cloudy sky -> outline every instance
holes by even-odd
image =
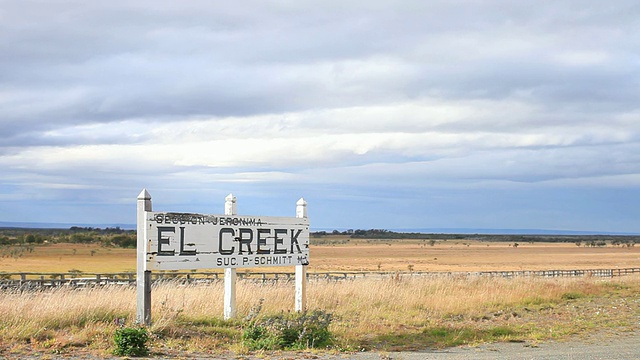
[[[144,187],[152,194],[154,210],[221,213],[226,194],[237,195],[239,214],[293,216],[297,199],[306,198],[312,229],[484,228],[543,229],[640,233],[640,2],[631,1],[467,1],[463,0],[335,1],[71,1],[0,0],[0,221],[93,224],[134,224],[136,197]]]

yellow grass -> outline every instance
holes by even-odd
[[[595,248],[580,246],[570,243],[520,243],[517,248],[506,242],[485,242],[466,240],[457,240],[439,241],[433,246],[417,241],[376,241],[351,244],[311,246],[311,269],[317,271],[406,271],[411,264],[414,271],[486,271],[519,270],[581,269],[637,267],[640,262],[640,247],[618,247],[610,246]]]
[[[496,332],[508,337],[533,340],[606,328],[628,331],[638,331],[637,315],[640,311],[640,278],[633,276],[613,279],[587,278],[566,279],[445,277],[423,278],[405,274],[410,265],[414,271],[454,271],[576,269],[637,267],[640,262],[640,247],[615,247],[591,248],[559,243],[522,243],[516,248],[507,243],[490,243],[470,241],[439,241],[434,247],[419,241],[362,241],[340,245],[312,245],[309,272],[338,271],[401,271],[401,275],[336,282],[311,281],[307,293],[309,310],[320,309],[336,315],[331,331],[339,337],[339,346],[353,349],[362,346],[369,348],[418,348],[428,346],[447,346],[455,343],[429,342],[429,334],[445,333],[444,329],[473,330],[463,341],[488,339],[479,332],[497,327],[508,328]],[[64,352],[76,347],[92,348],[103,353],[110,349],[115,318],[125,318],[130,325],[135,320],[136,288],[115,286],[90,289],[61,288],[39,292],[0,292],[0,357],[4,356],[3,348],[30,346],[56,352]],[[238,341],[242,328],[241,321],[222,322],[223,292],[222,283],[195,286],[161,285],[154,287],[152,296],[154,347],[166,349],[185,349],[208,352],[227,348]],[[0,272],[66,272],[73,270],[94,273],[135,271],[135,250],[76,244],[53,244],[34,247],[17,259],[6,257],[0,259]],[[275,314],[293,310],[294,294],[292,283],[262,285],[244,281],[238,283],[237,294],[239,320],[264,299],[262,314]],[[267,269],[249,269],[249,271],[293,271],[291,267]]]
[[[336,315],[332,330],[338,336],[340,342],[354,346],[377,344],[377,337],[407,334],[423,334],[426,328],[489,328],[493,326],[507,326],[519,332],[519,338],[534,339],[549,337],[555,330],[558,335],[594,329],[607,323],[611,318],[590,318],[595,315],[580,307],[595,303],[601,313],[614,318],[618,327],[623,323],[627,330],[637,329],[638,298],[627,301],[624,297],[639,292],[638,276],[606,280],[593,278],[563,279],[522,278],[516,279],[490,278],[419,278],[406,275],[399,278],[367,279],[335,282],[310,282],[308,290],[308,309],[321,309]],[[135,316],[135,287],[105,287],[77,290],[62,288],[42,292],[0,293],[0,339],[4,342],[29,342],[35,347],[62,349],[77,346],[109,350],[115,318],[125,318],[131,325]],[[228,348],[230,341],[238,341],[241,324],[234,322],[224,324],[221,320],[223,301],[223,284],[218,283],[207,286],[179,286],[172,284],[154,287],[152,295],[153,323],[151,330],[163,337],[154,346],[186,348],[206,351]],[[264,298],[262,314],[275,314],[293,309],[293,284],[264,285],[240,281],[237,294],[239,319],[243,318]],[[603,305],[593,300],[603,296],[620,298],[619,310],[613,310],[613,304]],[[567,294],[588,299],[582,302],[567,302],[562,297]],[[201,324],[219,322],[223,328],[212,329]],[[620,297],[618,291],[626,291]]]
[[[33,246],[33,251],[24,251],[19,258],[7,257],[0,259],[0,272],[37,272],[52,273],[67,272],[71,270],[79,270],[90,273],[99,272],[136,272],[136,250],[111,247],[105,247],[95,244],[52,244],[50,245],[39,245]]]

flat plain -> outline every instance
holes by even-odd
[[[602,247],[577,246],[573,243],[520,243],[515,247],[514,243],[498,242],[484,242],[471,240],[461,241],[437,241],[433,246],[421,241],[400,240],[394,241],[375,241],[347,244],[315,246],[311,248],[311,270],[320,271],[407,271],[410,265],[413,271],[501,271],[594,269],[636,267],[640,266],[640,247],[615,246],[609,245]]]
[[[600,247],[578,246],[574,243],[547,243],[543,242],[525,243],[491,242],[472,240],[441,240],[430,243],[420,240],[352,240],[337,244],[311,245],[309,272],[361,271],[372,272],[440,271],[445,272],[474,271],[566,270],[581,269],[608,269],[640,267],[640,246],[614,246],[609,244]],[[79,270],[86,273],[135,272],[136,264],[136,250],[102,246],[98,244],[65,244],[34,245],[31,251],[24,251],[18,256],[5,256],[0,259],[0,272],[66,272]],[[260,268],[261,271],[292,272],[291,267]]]
[[[308,308],[326,311],[334,316],[330,329],[335,339],[330,351],[344,359],[344,352],[378,351],[381,359],[390,351],[417,351],[502,342],[513,342],[537,347],[544,341],[596,333],[602,341],[638,333],[640,326],[640,275],[605,278],[593,277],[567,278],[448,276],[411,276],[416,271],[451,272],[638,268],[640,264],[640,246],[624,245],[586,246],[582,243],[522,242],[498,242],[469,239],[451,240],[388,240],[354,239],[339,236],[312,243],[309,272],[391,272],[393,276],[365,276],[352,281],[311,281],[307,290]],[[136,287],[108,286],[82,289],[62,287],[44,291],[0,291],[0,358],[10,358],[89,354],[98,358],[107,358],[113,349],[114,319],[125,319],[129,325],[135,317]],[[274,316],[290,312],[294,301],[293,284],[243,281],[238,284],[238,320],[222,321],[224,284],[217,282],[201,285],[178,286],[174,283],[159,284],[154,290],[151,347],[157,357],[209,357],[232,352],[233,357],[251,355],[241,338],[249,315]],[[136,251],[97,244],[54,243],[50,244],[5,246],[0,261],[0,273],[50,273],[73,272],[96,273],[135,272]],[[238,272],[293,272],[293,267],[242,269]]]

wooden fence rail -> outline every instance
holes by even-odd
[[[387,278],[410,277],[503,277],[507,278],[526,277],[614,277],[640,274],[640,268],[618,268],[614,269],[549,270],[490,271],[470,272],[333,272],[307,273],[307,278],[312,281],[329,281],[352,280],[364,278],[382,279]],[[111,285],[128,285],[135,286],[136,274],[131,272],[119,273],[24,273],[0,273],[0,289],[15,289],[46,288],[63,286],[76,287],[81,287]],[[174,282],[186,284],[205,284],[223,280],[223,273],[215,272],[153,272],[152,277],[153,283]],[[293,281],[295,273],[257,272],[237,273],[237,277],[241,280],[266,283],[268,282]]]

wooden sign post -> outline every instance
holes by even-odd
[[[151,270],[191,270],[209,268],[224,268],[225,280],[224,309],[224,318],[228,319],[236,316],[236,268],[284,266],[295,266],[295,311],[304,311],[306,304],[306,266],[309,262],[309,224],[305,200],[301,198],[296,204],[296,217],[237,216],[237,198],[230,193],[225,199],[225,208],[224,215],[216,215],[189,213],[161,212],[152,212],[151,197],[145,188],[138,197],[137,280],[137,322],[148,326],[151,321]]]
[[[237,279],[236,268],[228,267],[224,271],[224,304],[223,311],[225,320],[226,320],[236,317],[236,285]],[[225,199],[225,205],[224,207],[225,215],[237,215],[237,198],[230,193]]]
[[[136,278],[137,300],[137,304],[136,323],[147,325],[151,325],[151,271],[147,271],[147,260],[146,262],[148,244],[147,239],[146,214],[152,211],[151,197],[145,188],[138,196],[137,201],[137,274]]]

